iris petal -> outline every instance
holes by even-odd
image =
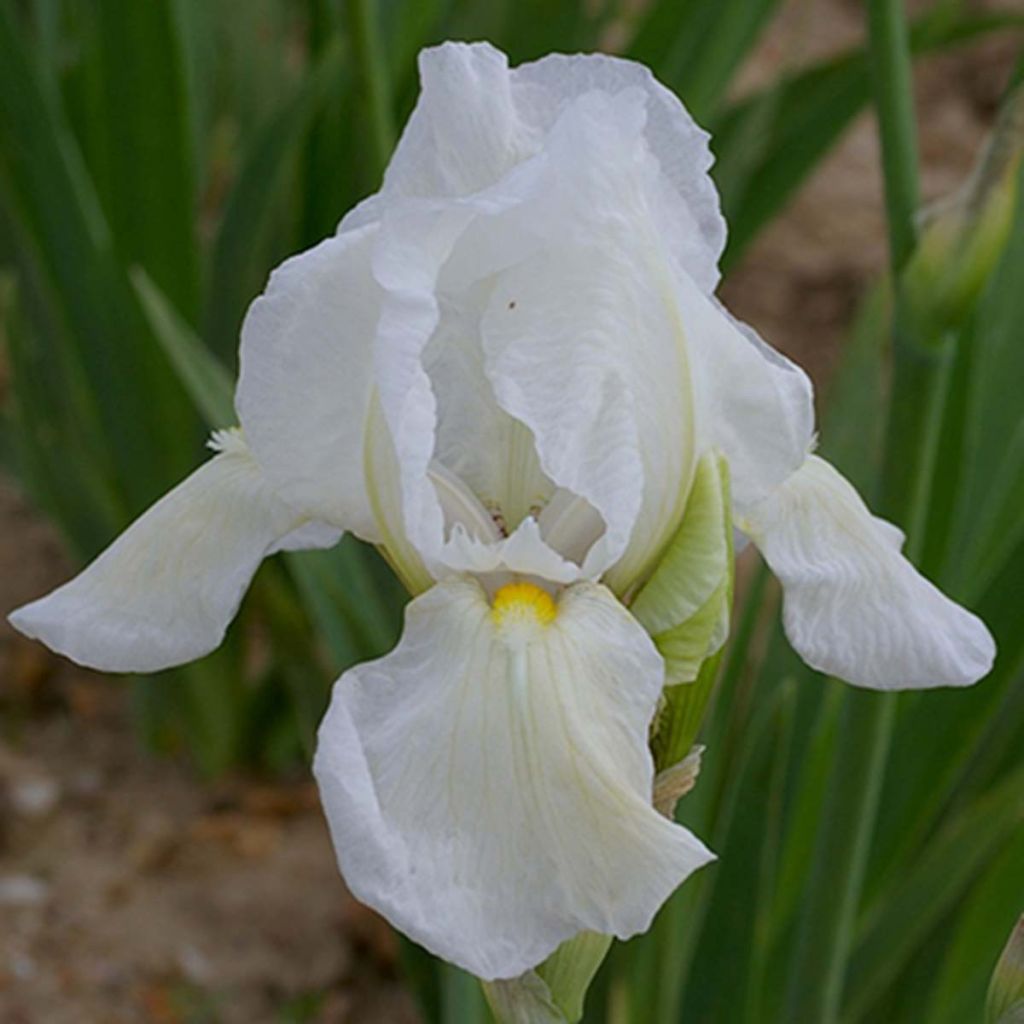
[[[664,185],[660,204],[662,217],[671,224],[674,253],[690,274],[709,293],[718,281],[717,264],[727,232],[716,190],[708,173],[713,161],[708,136],[693,120],[680,101],[641,64],[600,54],[574,55],[553,54],[510,70],[506,56],[488,44],[447,43],[423,51],[420,56],[421,95],[387,171],[382,192],[360,205],[343,222],[347,230],[378,218],[389,203],[402,198],[449,198],[469,195],[490,187],[542,149],[546,137],[566,109],[587,93],[614,97],[628,90],[640,95],[646,115],[642,144],[656,160]]]
[[[813,455],[769,498],[745,512],[738,525],[749,534],[784,587],[784,625],[791,644],[811,667],[858,685],[878,689],[920,688],[969,685],[988,673],[995,655],[994,641],[982,621],[944,595],[900,553],[903,535],[896,527],[872,515],[850,483],[825,461]]]
[[[9,619],[17,629],[83,665],[109,671],[152,672],[198,658],[217,648],[261,559],[275,550],[333,546],[341,532],[322,523],[312,522],[274,494],[258,466],[236,433],[228,446],[144,513],[79,575],[47,596],[13,612]]]
[[[242,329],[241,370],[235,401],[248,442],[272,485],[310,515],[335,524],[371,542],[380,541],[363,478],[363,452],[372,392],[372,349],[379,306],[379,290],[370,273],[371,249],[377,229],[372,228],[328,240],[290,259],[274,272],[266,290],[250,307]]]
[[[321,731],[315,768],[342,871],[353,893],[430,950],[485,979],[515,977],[545,959],[561,942],[586,929],[626,937],[646,929],[659,906],[680,882],[712,856],[696,838],[652,809],[653,770],[646,737],[662,684],[662,662],[648,636],[604,587],[581,583],[564,592],[552,619],[551,602],[504,602],[497,617],[476,582],[454,579],[436,586],[409,605],[403,639],[389,656],[351,670],[340,679]]]

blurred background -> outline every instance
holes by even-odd
[[[374,189],[416,94],[416,51],[443,38],[492,40],[517,63],[554,51],[604,50],[645,61],[714,135],[715,171],[730,229],[722,296],[732,310],[809,370],[818,390],[824,451],[871,494],[885,462],[893,309],[908,307],[924,343],[945,346],[948,373],[929,451],[941,469],[911,530],[915,554],[930,575],[986,617],[1001,645],[996,673],[972,691],[899,698],[883,746],[852,750],[841,741],[854,696],[803,668],[780,639],[775,585],[744,555],[735,628],[705,731],[705,773],[679,813],[723,857],[668,904],[651,935],[615,949],[588,1002],[587,1022],[960,1023],[979,1020],[991,971],[1024,902],[1024,403],[1024,225],[1010,88],[1019,72],[1024,6],[1019,1],[910,3],[921,200],[920,241],[893,287],[864,5],[849,0],[0,0],[0,612],[57,585],[203,458],[208,429],[230,424],[239,321],[279,260],[332,232],[344,211]],[[476,988],[398,939],[343,891],[307,770],[314,732],[332,682],[347,665],[388,650],[398,633],[403,595],[375,553],[348,539],[336,551],[287,556],[263,567],[223,650],[195,666],[147,679],[104,678],[69,665],[0,624],[0,1019],[6,1022],[484,1022]],[[834,964],[815,961],[819,928],[829,935],[830,866],[845,857],[842,777],[856,758],[880,758],[867,838],[835,884],[854,897]],[[803,1000],[821,977],[826,1018]],[[997,122],[1001,142],[980,165]]]

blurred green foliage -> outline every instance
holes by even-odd
[[[878,90],[867,48],[808,67],[796,59],[769,86],[735,101],[728,86],[779,5],[778,0],[245,0],[0,0],[0,333],[11,386],[0,427],[0,455],[85,560],[202,459],[206,431],[228,424],[240,318],[276,262],[332,232],[344,211],[376,187],[400,126],[416,97],[416,50],[445,38],[489,38],[518,62],[555,50],[612,49],[648,63],[715,135],[716,175],[731,231],[725,266],[731,266]],[[1024,214],[1019,167],[1006,171],[1006,234],[963,308],[934,338],[906,312],[900,275],[869,297],[854,330],[823,432],[823,448],[864,489],[885,499],[882,465],[895,459],[888,418],[893,333],[937,365],[925,432],[907,441],[906,464],[921,465],[928,500],[895,511],[932,578],[980,612],[998,636],[1000,655],[993,676],[972,690],[888,698],[854,693],[811,672],[787,648],[777,623],[777,593],[761,573],[740,608],[702,740],[709,746],[700,783],[680,814],[722,857],[670,900],[650,935],[616,948],[590,996],[585,1020],[611,1024],[957,1022],[980,1019],[990,972],[1024,901],[1024,629],[1024,421],[1019,394],[1024,375]],[[348,538],[336,551],[296,554],[263,568],[224,649],[201,663],[135,684],[140,728],[157,747],[186,750],[211,775],[244,761],[281,770],[306,757],[332,681],[345,666],[387,650],[397,634],[403,597],[376,554]],[[1020,28],[1020,13],[972,13],[965,4],[944,0],[918,16],[909,33],[909,48],[921,53]],[[476,987],[409,948],[409,973],[433,1021],[470,1022],[486,1014]],[[869,798],[860,782],[840,783],[860,751],[849,723],[859,720],[873,745],[878,800],[852,826],[864,849],[862,886],[838,849],[856,811],[835,797]],[[795,1015],[817,949],[831,950],[836,1005],[814,1021]],[[834,919],[825,901],[833,890],[851,897],[849,920]],[[914,289],[930,287],[910,255]],[[942,260],[954,260],[964,237],[957,236]],[[905,388],[914,415],[926,400]]]

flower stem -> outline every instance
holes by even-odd
[[[895,277],[902,270],[914,249],[917,235],[915,220],[919,206],[917,151],[907,26],[902,0],[870,0],[867,4],[869,38],[868,43],[873,89],[882,153],[891,263]]]

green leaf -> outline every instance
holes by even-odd
[[[214,244],[204,334],[214,352],[228,364],[234,360],[240,325],[245,308],[262,287],[268,267],[287,253],[268,250],[268,240],[283,203],[282,189],[300,153],[303,140],[313,117],[342,76],[342,48],[339,42],[328,47],[313,70],[257,132],[246,151],[223,212]],[[345,125],[334,130],[345,131]]]
[[[95,5],[95,78],[98,83],[97,108],[89,122],[91,167],[102,207],[109,222],[122,264],[140,263],[177,308],[192,319],[198,312],[198,258],[195,229],[196,213],[192,124],[183,38],[174,0],[148,0],[144,3],[102,3]]]
[[[337,667],[344,668],[358,660],[379,656],[394,646],[400,630],[400,611],[405,601],[397,583],[378,555],[350,536],[345,536],[337,547],[327,551],[290,552],[287,556],[288,565],[319,634],[327,641]]]
[[[864,1016],[889,985],[895,983],[912,955],[967,891],[980,872],[1014,835],[1024,817],[1024,770],[1018,769],[946,826],[940,834],[931,840],[903,877],[892,881],[885,891],[877,894],[865,915],[849,973],[846,1019],[857,1020]]]
[[[718,159],[713,173],[722,195],[723,210],[730,227],[730,239],[722,264],[732,266],[755,235],[781,208],[869,100],[870,90],[867,56],[861,48],[793,74],[732,106],[712,123],[713,145]],[[948,48],[993,32],[1024,26],[1024,17],[1006,13],[951,18],[940,10],[915,22],[911,31],[911,48],[917,54]]]
[[[660,79],[676,92],[699,121],[712,112],[739,65],[751,48],[778,5],[778,0],[692,0],[686,3],[663,2],[647,4],[627,52],[629,56],[651,66]]]
[[[209,176],[213,170],[210,149],[214,111],[213,104],[220,52],[217,35],[218,3],[197,4],[189,0],[171,0],[171,13],[180,50],[176,72],[180,77],[181,96],[179,102],[182,110],[187,112],[186,119],[191,138],[186,148],[192,157],[193,204],[202,197],[210,183]],[[197,270],[202,271],[201,261],[197,259]],[[197,310],[189,310],[191,316],[195,317]],[[194,217],[200,212],[193,210]]]
[[[906,16],[901,0],[872,0],[867,4],[868,44],[873,100],[880,140],[891,266],[894,275],[901,273],[917,246],[917,215],[920,204],[920,190],[917,145],[917,128],[914,117],[910,54]]]
[[[298,240],[299,247],[307,248],[333,232],[354,198],[363,194],[363,167],[359,159],[361,144],[351,116],[350,76],[337,74],[324,88],[322,97],[308,127],[302,157],[300,197],[301,205],[301,234]],[[339,47],[341,14],[340,6],[330,0],[306,0],[309,13],[307,34],[310,64],[315,69],[333,47]]]
[[[164,490],[171,479],[183,475],[191,458],[194,422],[183,394],[167,370],[161,351],[153,345],[114,247],[113,240],[75,142],[14,22],[9,6],[0,6],[0,194],[23,240],[23,260],[30,261],[56,303],[53,313],[62,330],[39,338],[53,344],[64,338],[68,345],[56,357],[86,384],[96,405],[99,422],[130,511],[138,511]]]
[[[148,318],[153,335],[157,339],[186,389],[193,403],[211,430],[232,425],[236,419],[233,404],[233,385],[228,371],[203,344],[142,267],[131,271],[131,278],[144,312]]]
[[[986,991],[1005,936],[1012,930],[1022,904],[1020,864],[1024,863],[1024,832],[1020,832],[992,864],[972,890],[962,909],[957,911],[945,955],[928,1003],[926,1018],[930,1024],[959,1024],[963,1021],[977,1019],[979,1008],[984,1004]]]
[[[835,752],[840,712],[845,686],[837,681],[825,681],[826,690],[825,698],[819,705],[800,764],[799,781],[789,811],[776,881],[770,922],[771,932],[768,941],[771,945],[780,939],[784,930],[790,926],[799,907],[812,867],[818,825],[826,811],[826,799],[830,765]],[[812,680],[808,685],[819,685],[819,680]]]
[[[1013,747],[1015,730],[1024,729],[1024,705],[1018,698],[1024,635],[1019,627],[1019,574],[1024,563],[1024,534],[1018,528],[1023,462],[1015,448],[1015,435],[1024,436],[1024,413],[1015,400],[1015,383],[1024,373],[1024,361],[1018,335],[1024,272],[1024,212],[1019,205],[1008,246],[981,300],[981,306],[960,341],[963,356],[952,382],[956,417],[947,417],[942,444],[943,472],[937,475],[937,485],[944,498],[933,505],[932,517],[952,504],[957,522],[947,559],[939,558],[933,545],[931,569],[950,592],[977,610],[995,633],[999,652],[993,676],[972,690],[904,698],[905,710],[899,722],[878,865],[889,865],[912,858],[955,792],[964,799],[992,781],[997,766]],[[929,729],[921,734],[916,704],[927,699]]]
[[[485,1024],[487,1017],[487,1009],[481,984],[471,975],[449,964],[443,964],[439,967],[442,974],[440,1024]],[[529,1018],[517,1018],[513,1015],[510,1020],[516,1024],[525,1023]],[[538,1024],[549,1024],[543,1017],[538,1017]]]
[[[700,880],[707,891],[700,914],[683,925],[701,928],[693,939],[694,949],[682,1011],[678,1016],[661,1018],[667,1021],[713,1020],[735,1024],[746,1020],[749,1009],[759,1001],[760,962],[767,952],[765,909],[771,902],[787,761],[792,755],[794,687],[783,679],[768,693],[761,691],[752,720],[747,723],[739,752],[723,766],[726,779],[721,809],[712,833],[699,832],[720,857],[717,863],[686,885]],[[705,761],[728,758],[728,752],[721,748],[709,748]],[[672,971],[672,962],[663,962],[662,971]],[[679,806],[685,817],[689,796]],[[711,781],[702,777],[695,792]],[[765,1017],[759,1019],[797,1020],[801,1018]]]
[[[955,533],[953,573],[967,591],[978,593],[999,573],[1007,558],[1024,536],[1024,523],[1019,513],[1024,501],[1024,417],[1016,384],[1024,375],[1024,346],[1020,345],[1019,328],[1024,316],[1024,167],[1021,163],[1012,184],[1016,199],[1008,242],[980,304],[970,337],[972,370],[969,387],[964,478]]]
[[[703,605],[682,624],[655,637],[655,642],[666,663],[666,681],[668,685],[688,684],[697,679],[705,661],[723,647],[728,631],[732,587],[729,578],[725,576]]]
[[[665,703],[659,714],[654,746],[657,765],[660,770],[678,763],[688,754],[703,720],[717,674],[729,626],[733,580],[732,528],[727,465],[717,453],[709,453],[699,461],[680,525],[651,576],[630,605],[631,612],[650,633],[665,661]]]
[[[361,85],[360,95],[365,107],[371,145],[377,172],[383,173],[393,150],[397,136],[390,72],[381,43],[381,29],[377,0],[349,0],[346,9],[349,16],[349,31]]]
[[[47,344],[40,339],[60,332],[60,326],[48,317],[49,305],[41,295],[32,300],[33,289],[19,290],[15,277],[6,275],[0,278],[0,349],[5,354],[10,373],[10,440],[16,470],[39,506],[61,526],[76,551],[84,557],[101,546],[124,517],[121,495],[112,484],[113,473],[105,454],[89,392],[77,383],[59,357],[65,349],[62,340]]]
[[[888,392],[888,340],[892,309],[890,289],[879,285],[871,291],[863,302],[842,351],[840,367],[823,401],[822,454],[841,469],[844,475],[866,496],[872,495],[877,485],[881,467]]]
[[[421,47],[439,42],[447,35],[441,23],[444,16],[452,5],[449,0],[394,0],[384,5],[382,13],[383,29],[391,79],[396,82],[407,80],[415,70],[417,54]]]

